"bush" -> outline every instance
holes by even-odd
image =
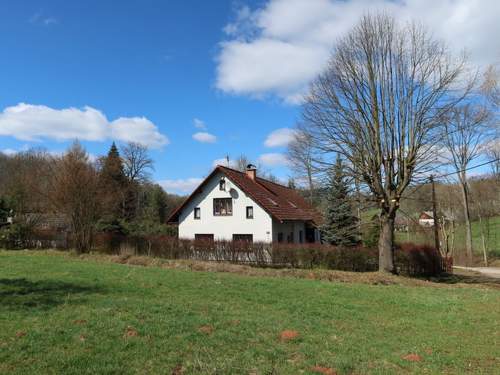
[[[0,248],[11,249],[21,249],[28,248],[32,247],[30,242],[32,233],[31,226],[27,224],[23,223],[15,223],[10,225],[4,226],[0,228]]]
[[[305,268],[324,267],[324,268],[358,272],[375,271],[378,267],[378,256],[373,249],[360,246],[354,247],[338,247],[329,245],[313,244],[272,244],[272,263],[276,265],[290,266],[296,268]]]
[[[398,246],[395,250],[395,263],[398,273],[413,276],[432,276],[449,271],[450,266],[448,263],[435,248],[427,245],[418,245],[411,243],[406,243]]]
[[[359,272],[378,271],[378,250],[374,247],[357,246],[353,247],[341,247],[323,244],[317,244],[251,243],[243,241],[215,241],[183,240],[173,236],[163,234],[151,235],[127,235],[110,232],[100,232],[95,237],[95,249],[109,254],[126,255],[142,255],[172,259],[186,259],[195,260],[239,263],[262,266],[302,268],[320,268]],[[394,260],[397,273],[412,276],[433,276],[451,270],[451,259],[444,259],[439,252],[430,246],[407,243],[396,247]],[[22,226],[12,225],[8,232],[0,231],[0,247],[15,248],[31,248],[30,236]],[[50,241],[44,237],[43,241]]]

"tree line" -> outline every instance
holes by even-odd
[[[182,197],[166,193],[161,186],[150,181],[154,166],[146,147],[137,143],[124,144],[120,149],[113,143],[106,155],[93,160],[79,142],[75,141],[62,155],[53,155],[44,150],[34,149],[9,156],[0,153],[0,223],[5,223],[8,217],[13,219],[12,225],[3,228],[3,236],[19,234],[36,226],[37,219],[48,213],[62,216],[69,226],[72,238],[72,244],[79,253],[91,249],[95,232],[110,232],[116,234],[140,234],[144,235],[157,234],[175,234],[175,230],[165,225],[168,214],[180,203]]]

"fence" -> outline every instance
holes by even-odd
[[[348,271],[361,272],[374,271],[378,270],[378,249],[363,247],[340,247],[318,244],[288,244],[250,243],[242,241],[204,241],[182,240],[166,236],[136,237],[117,236],[110,234],[101,234],[96,237],[96,249],[113,254],[144,255],[172,259],[185,259],[209,261],[222,261],[260,266],[303,268],[311,268],[320,267]],[[443,272],[451,272],[452,258],[445,259],[433,247],[424,245],[404,244],[395,248],[395,265],[398,273],[415,276],[430,276],[439,274]]]
[[[253,243],[242,241],[215,241],[183,240],[167,236],[127,236],[108,233],[98,233],[94,239],[94,250],[110,254],[144,255],[169,259],[183,259],[237,263],[268,267],[312,268],[319,267],[330,269],[359,272],[378,271],[378,251],[374,248],[360,246],[356,247],[338,247],[320,244],[307,244]],[[432,246],[409,244],[396,245],[394,259],[397,272],[401,274],[416,276],[430,276],[445,272],[451,272],[452,258],[444,258]],[[64,233],[36,232],[20,241],[7,242],[7,248],[52,248],[67,249],[71,243],[71,237]]]

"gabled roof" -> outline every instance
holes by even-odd
[[[295,190],[273,182],[257,177],[254,181],[244,173],[230,168],[218,165],[210,174],[178,208],[169,217],[168,222],[173,223],[178,222],[178,216],[181,211],[186,205],[202,188],[212,176],[218,172],[222,173],[275,219],[281,222],[298,220],[303,221],[309,221],[317,225],[321,223],[322,219],[320,214],[299,194]]]
[[[421,213],[419,217],[419,219],[424,219],[428,220],[429,219],[433,219],[433,212],[431,211],[425,211],[421,212]]]

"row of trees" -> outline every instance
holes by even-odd
[[[52,213],[63,216],[69,222],[75,248],[79,252],[91,249],[95,231],[113,232],[119,234],[150,234],[167,233],[171,230],[165,224],[168,213],[179,203],[180,197],[169,195],[158,185],[150,182],[150,174],[153,169],[153,162],[144,146],[136,143],[130,143],[123,146],[120,153],[114,142],[106,156],[91,160],[88,154],[79,142],[74,142],[62,156],[54,156],[42,150],[32,150],[11,156],[0,155],[0,215],[14,217],[14,225],[29,225],[29,221],[41,214]]]
[[[289,158],[297,177],[305,183],[310,201],[315,203],[319,175],[327,173],[339,156],[346,161],[345,168],[353,187],[351,195],[359,199],[360,195],[372,201],[379,209],[380,236],[378,242],[380,271],[394,272],[394,231],[396,215],[411,185],[422,183],[431,173],[440,174],[450,166],[460,188],[464,219],[467,230],[465,245],[469,260],[472,256],[472,245],[469,178],[466,171],[480,158],[487,158],[498,171],[499,156],[498,111],[498,73],[491,67],[481,80],[477,73],[472,73],[465,54],[455,57],[443,42],[437,40],[421,25],[413,23],[402,25],[386,14],[365,15],[356,27],[336,43],[326,68],[313,83],[303,105],[302,119],[297,127],[296,138],[289,146]]]

